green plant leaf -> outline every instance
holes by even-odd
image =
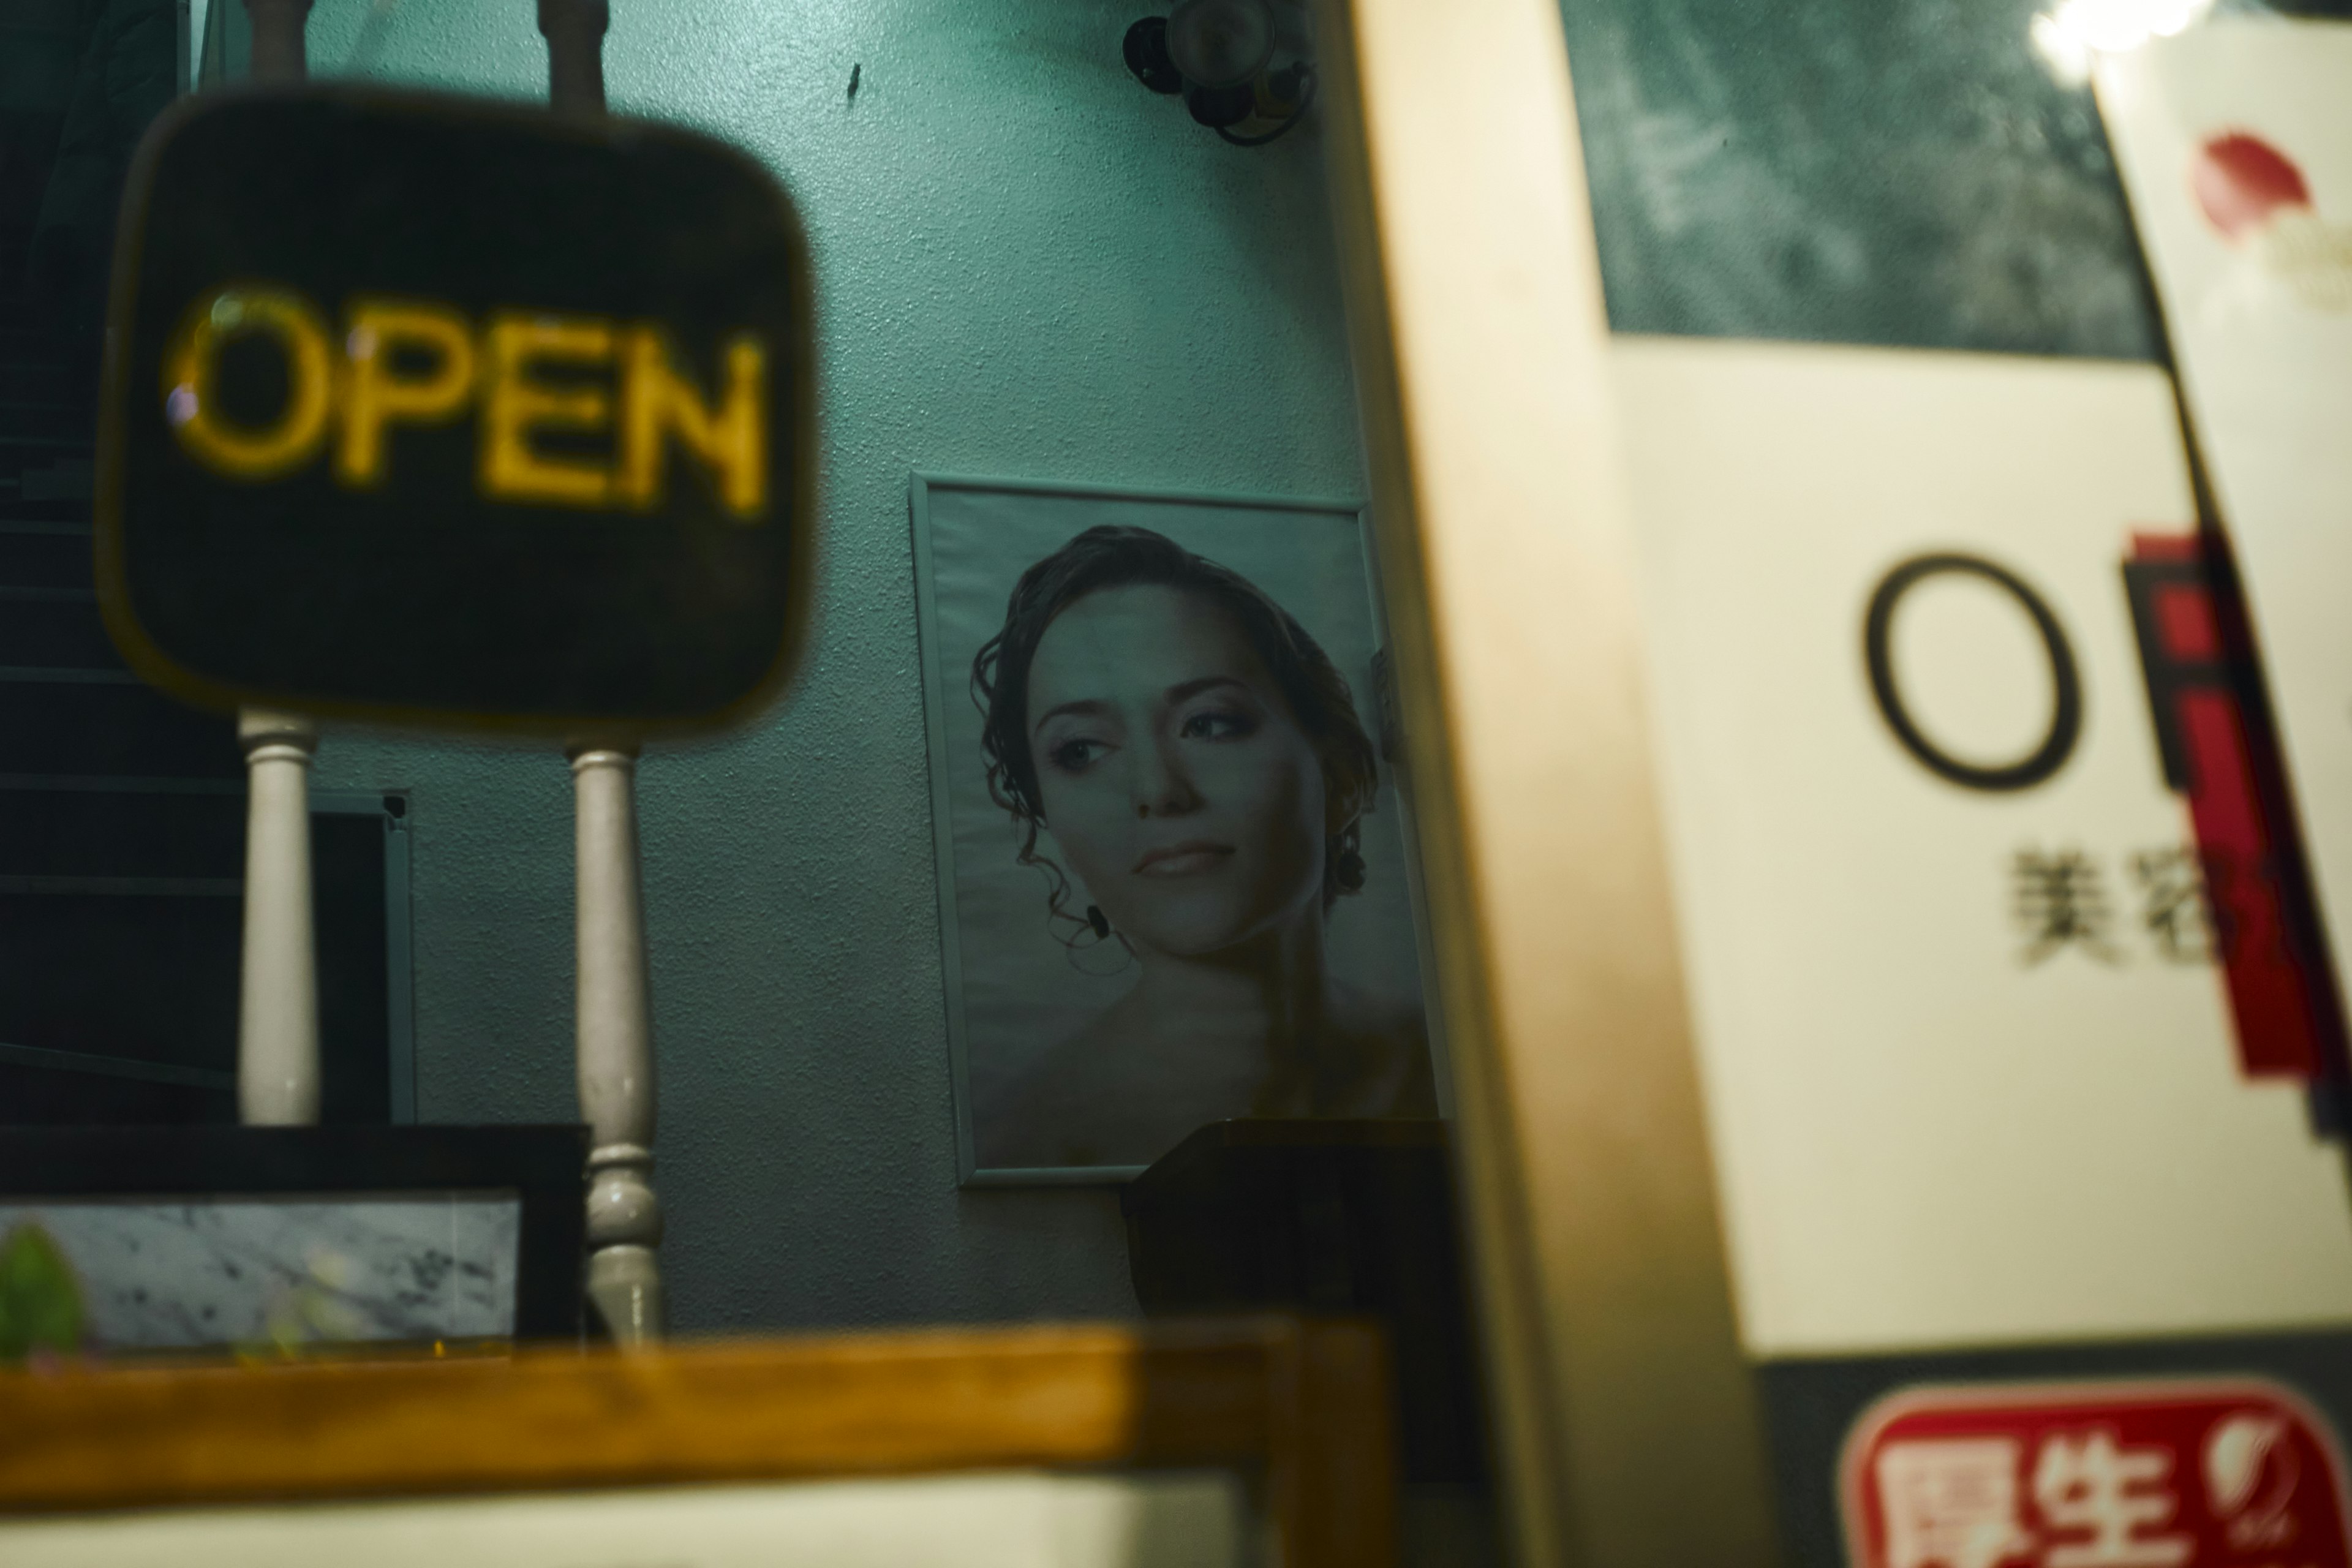
[[[27,1223],[12,1229],[0,1243],[0,1360],[19,1361],[37,1349],[71,1354],[82,1347],[85,1316],[82,1294],[68,1260],[53,1237],[38,1225]]]

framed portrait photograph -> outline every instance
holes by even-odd
[[[1128,1180],[1198,1128],[1230,1118],[1430,1118],[1439,1111],[1408,828],[1382,745],[1376,674],[1382,639],[1360,507],[1351,503],[1171,495],[916,475],[910,491],[946,992],[962,1180],[969,1184]]]

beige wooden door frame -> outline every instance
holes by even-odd
[[[1322,0],[1320,52],[1332,172],[1381,553],[1455,1086],[1473,1247],[1515,1540],[1522,1563],[1593,1568],[1732,1568],[1778,1558],[1757,1399],[1738,1337],[1672,911],[1647,716],[1633,541],[1608,375],[1607,329],[1558,0]]]

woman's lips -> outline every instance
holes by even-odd
[[[1217,869],[1226,863],[1234,852],[1231,846],[1203,841],[1189,841],[1176,845],[1149,850],[1131,868],[1135,875],[1160,878],[1175,878],[1198,875]]]

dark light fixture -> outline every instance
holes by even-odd
[[[1141,83],[1155,93],[1181,96],[1192,118],[1234,145],[1263,145],[1287,132],[1304,116],[1314,98],[1315,74],[1304,9],[1283,0],[1181,0],[1168,16],[1141,17],[1129,28],[1122,44],[1126,64]]]

